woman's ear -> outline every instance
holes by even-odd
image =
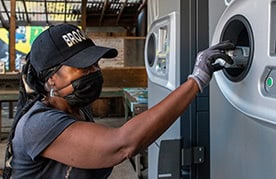
[[[51,89],[48,82],[45,82],[44,87],[47,92],[50,92],[50,88]]]
[[[50,76],[46,82],[45,81],[44,87],[47,92],[51,92],[50,91],[52,87],[53,89],[54,83],[55,85],[54,80],[52,76],[51,77]]]

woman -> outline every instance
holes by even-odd
[[[231,43],[222,43],[201,52],[198,56],[194,71],[188,78],[188,80],[157,105],[132,119],[119,128],[109,128],[93,122],[89,104],[100,96],[103,81],[100,68],[96,63],[102,58],[114,58],[118,52],[114,49],[97,46],[77,27],[69,24],[61,24],[52,26],[37,37],[33,44],[22,73],[22,82],[20,88],[20,98],[18,102],[18,110],[10,134],[6,159],[4,178],[44,178],[106,178],[110,175],[113,166],[134,155],[139,151],[144,149],[163,133],[177,118],[186,108],[194,98],[209,82],[215,68],[213,64],[217,58],[221,58],[232,64],[232,59],[221,51],[235,48]]]

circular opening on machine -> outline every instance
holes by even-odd
[[[156,55],[156,39],[154,34],[152,33],[149,38],[148,40],[147,53],[147,60],[150,67],[152,67],[154,63]]]
[[[245,78],[245,77],[250,69],[253,57],[254,45],[253,33],[250,25],[248,21],[244,16],[240,15],[236,15],[231,18],[225,25],[221,35],[220,41],[224,41],[229,40],[233,43],[234,43],[237,48],[247,49],[246,55],[243,56],[244,59],[242,65],[238,66],[239,67],[235,66],[229,68],[225,68],[223,71],[226,77],[230,80],[234,82],[236,82],[240,81]],[[239,60],[239,56],[235,59],[234,57],[234,63]]]

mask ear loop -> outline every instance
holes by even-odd
[[[52,87],[50,90],[50,97],[54,97],[55,96],[54,91],[54,89]]]

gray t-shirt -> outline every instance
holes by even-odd
[[[20,120],[16,127],[15,134],[12,144],[14,154],[12,162],[12,175],[13,179],[34,178],[46,178],[55,179],[68,178],[89,179],[87,178],[96,179],[106,179],[110,174],[113,168],[101,169],[85,169],[73,168],[53,160],[48,159],[40,156],[40,153],[45,149],[70,125],[76,121],[73,117],[61,111],[49,107],[38,101],[32,107]]]

